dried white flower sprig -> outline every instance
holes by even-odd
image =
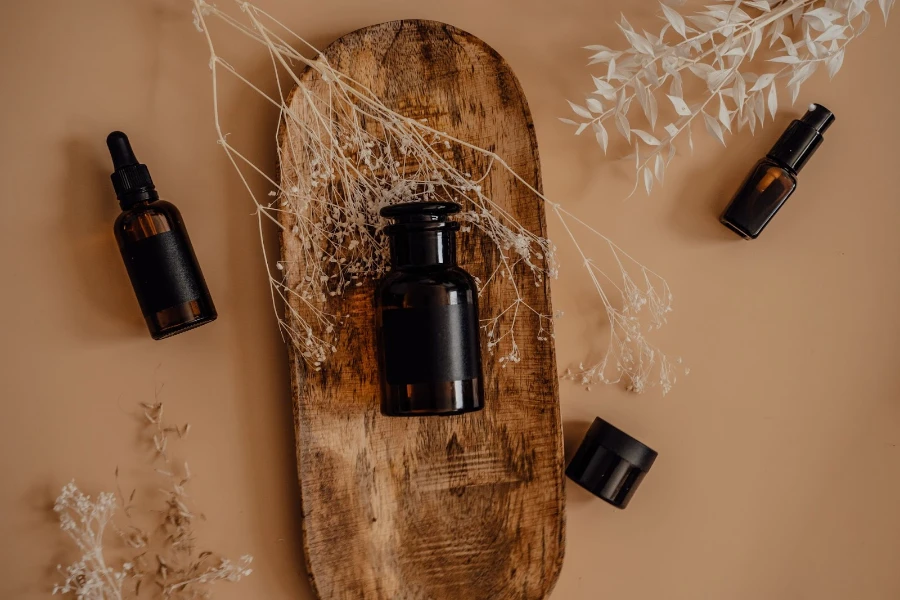
[[[197,516],[189,509],[186,486],[191,476],[187,463],[183,464],[182,472],[178,475],[168,453],[170,435],[182,438],[191,430],[189,425],[178,427],[163,424],[163,403],[144,404],[144,416],[149,426],[155,459],[163,464],[155,471],[166,480],[164,507],[147,510],[147,515],[157,520],[157,528],[147,531],[135,524],[133,518],[135,491],[126,498],[122,493],[102,492],[94,499],[80,491],[73,481],[65,485],[55,503],[54,510],[59,518],[61,528],[76,545],[81,554],[79,559],[66,567],[58,566],[58,570],[64,577],[63,582],[54,586],[53,594],[70,594],[81,600],[121,600],[138,598],[152,583],[151,597],[178,600],[209,597],[208,584],[224,581],[235,582],[251,574],[252,556],[245,555],[235,562],[206,551],[197,553],[192,524]],[[127,527],[117,526],[113,518],[120,504],[127,521]],[[105,543],[108,529],[122,542],[112,545]]]
[[[658,383],[667,392],[676,378],[668,360],[644,335],[664,323],[673,298],[664,279],[635,260],[605,236],[529,185],[497,154],[432,128],[426,120],[413,119],[391,110],[364,86],[331,67],[315,48],[268,13],[248,2],[237,1],[241,16],[236,16],[202,0],[195,0],[195,24],[208,40],[213,84],[214,114],[218,138],[256,205],[262,242],[264,220],[273,221],[285,235],[297,236],[306,254],[301,265],[268,260],[263,247],[275,311],[278,315],[277,298],[283,300],[288,314],[278,320],[283,332],[298,349],[309,367],[319,371],[336,348],[335,339],[344,316],[329,311],[328,300],[362,284],[363,280],[378,276],[385,269],[387,249],[378,212],[383,205],[412,200],[451,199],[464,203],[463,231],[473,229],[493,242],[499,259],[496,271],[484,275],[479,287],[504,286],[494,297],[512,298],[511,303],[482,322],[489,350],[503,366],[521,361],[516,328],[525,314],[538,321],[538,341],[552,337],[552,317],[530,307],[520,292],[521,286],[538,284],[546,277],[557,277],[554,243],[535,235],[490,200],[481,184],[493,169],[504,169],[530,190],[556,217],[577,249],[609,323],[609,340],[604,357],[594,372],[596,379],[609,382],[623,381],[638,392]],[[276,181],[227,139],[219,112],[219,76],[235,78],[280,110],[281,118],[276,140],[280,151],[292,154],[281,161],[306,166]],[[218,51],[209,23],[220,22],[261,45],[271,59],[275,85],[254,83],[227,62]],[[486,167],[479,173],[462,173],[445,158],[452,147],[454,153],[467,153]],[[610,256],[604,261],[588,256],[578,241],[584,235],[600,237]],[[260,177],[270,187],[269,198],[260,198],[249,179]],[[284,232],[277,216],[284,212],[294,215],[294,231]],[[304,67],[316,71],[315,81],[303,81],[298,74]],[[296,89],[291,100],[281,92],[286,81]],[[279,90],[277,95],[262,91],[273,86]],[[317,58],[307,58],[302,52],[313,52]],[[602,268],[608,262],[615,271]],[[289,142],[281,146],[282,134]],[[287,280],[301,283],[289,287]],[[649,313],[649,323],[640,319]]]
[[[635,191],[642,181],[648,195],[656,182],[663,183],[665,170],[676,153],[674,140],[684,134],[688,148],[693,149],[691,126],[700,118],[707,132],[725,145],[725,133],[764,125],[767,111],[774,119],[778,106],[778,84],[782,84],[795,102],[802,84],[821,66],[833,77],[841,69],[847,45],[865,31],[870,21],[869,8],[876,0],[734,0],[729,3],[707,5],[704,10],[686,16],[667,4],[660,4],[664,25],[657,35],[636,31],[623,16],[618,26],[631,47],[617,52],[605,46],[587,46],[592,53],[589,64],[605,64],[605,73],[593,77],[594,88],[583,104],[569,103],[578,119],[560,119],[576,127],[576,135],[590,128],[605,154],[608,148],[610,122],[633,150],[637,173]],[[886,23],[894,0],[877,0]]]

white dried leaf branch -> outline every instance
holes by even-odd
[[[630,47],[620,51],[599,45],[588,46],[591,65],[605,65],[605,73],[593,77],[594,87],[583,105],[568,101],[577,119],[560,119],[576,127],[576,135],[590,127],[605,154],[609,148],[608,127],[614,127],[630,146],[636,167],[635,192],[642,183],[648,195],[656,183],[662,183],[667,166],[676,154],[675,138],[686,137],[687,147],[693,150],[691,127],[699,119],[709,134],[725,145],[725,134],[748,127],[753,132],[778,111],[779,83],[795,103],[803,83],[823,65],[831,78],[842,68],[846,46],[864,32],[870,23],[870,6],[876,3],[886,23],[895,0],[737,0],[728,3],[712,4],[693,14],[681,14],[676,8],[660,3],[663,25],[658,34],[635,31],[623,15],[618,25]],[[660,122],[660,113],[668,116]]]
[[[397,202],[453,199],[464,205],[462,234],[489,238],[497,252],[496,268],[478,279],[480,294],[491,288],[491,297],[510,298],[509,303],[482,322],[489,350],[503,367],[521,360],[517,335],[524,326],[536,326],[538,342],[553,338],[552,317],[527,304],[521,286],[537,285],[558,275],[554,242],[532,233],[492,200],[482,185],[494,169],[504,169],[540,200],[559,221],[579,252],[609,323],[609,341],[597,377],[605,381],[624,381],[638,392],[658,383],[667,392],[675,379],[668,360],[645,336],[647,330],[663,325],[673,299],[664,279],[632,258],[613,242],[532,187],[497,154],[433,128],[425,119],[415,119],[389,109],[369,89],[333,68],[313,46],[269,14],[248,2],[238,1],[239,18],[203,0],[194,0],[195,24],[209,44],[215,123],[218,139],[254,201],[263,241],[263,222],[273,221],[285,236],[294,236],[303,253],[303,260],[292,264],[269,260],[263,248],[276,315],[280,298],[287,314],[278,320],[285,336],[296,346],[310,368],[320,370],[336,349],[337,334],[345,316],[328,310],[328,301],[385,272],[387,245],[380,231],[385,222],[378,214],[380,207]],[[234,77],[281,111],[276,139],[282,164],[303,165],[276,180],[231,143],[222,125],[219,108],[219,77]],[[260,44],[270,57],[277,95],[262,91],[273,85],[254,83],[229,64],[219,53],[209,23],[223,24]],[[578,239],[585,235],[598,237],[608,250],[616,271],[608,272],[583,251]],[[468,155],[471,164],[481,165],[478,173],[462,173],[446,157],[451,153]],[[271,189],[263,199],[249,180],[260,176]],[[285,231],[277,216],[287,211],[292,217],[293,231]],[[299,73],[304,67],[316,71],[314,80],[301,80]],[[281,91],[285,82],[294,86],[294,96],[288,99]],[[641,314],[649,314],[649,323],[640,322]]]
[[[158,522],[156,528],[146,531],[134,523],[132,517],[136,507],[134,490],[127,498],[121,493],[102,492],[95,499],[85,494],[72,482],[65,485],[55,503],[54,510],[58,515],[61,530],[73,541],[81,554],[80,558],[66,567],[56,567],[65,579],[53,587],[53,594],[69,594],[81,600],[122,600],[141,598],[142,586],[152,597],[179,600],[209,597],[208,585],[222,581],[235,582],[251,574],[252,556],[244,555],[236,562],[207,551],[197,553],[193,528],[196,516],[190,508],[186,487],[190,479],[190,471],[186,462],[180,469],[172,463],[167,452],[170,435],[180,439],[189,433],[190,425],[174,426],[163,423],[163,403],[144,404],[144,416],[149,427],[148,438],[154,450],[154,456],[162,465],[155,470],[167,483],[161,490],[165,497],[163,508],[153,507],[144,512]],[[119,526],[113,521],[120,504],[128,526]],[[108,529],[118,536],[120,544],[106,544]]]

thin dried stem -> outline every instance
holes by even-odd
[[[263,218],[275,220],[287,213],[292,230],[281,235],[294,236],[302,258],[296,262],[270,261],[263,249],[273,301],[283,300],[285,315],[278,318],[281,330],[313,370],[320,370],[336,348],[336,334],[346,315],[329,313],[327,301],[384,273],[388,248],[381,232],[384,223],[378,212],[383,206],[399,202],[453,199],[464,204],[463,231],[473,231],[491,240],[496,250],[496,270],[478,280],[480,294],[492,287],[491,297],[511,299],[482,321],[488,349],[502,366],[521,361],[517,336],[537,322],[537,340],[546,341],[553,337],[552,318],[526,303],[521,287],[557,277],[556,247],[550,239],[532,233],[489,197],[482,184],[495,168],[504,170],[548,207],[579,252],[585,256],[580,239],[585,235],[601,239],[617,272],[602,272],[599,260],[584,265],[611,325],[606,357],[611,367],[597,372],[604,381],[625,381],[638,392],[658,383],[666,392],[674,381],[663,356],[645,337],[645,330],[660,326],[671,309],[671,294],[664,280],[622,251],[612,241],[545,196],[514,171],[502,156],[387,108],[370,89],[333,68],[311,44],[269,14],[248,2],[238,1],[241,19],[202,0],[195,0],[195,24],[208,42],[212,75],[215,125],[218,139],[254,201],[262,235]],[[227,74],[279,109],[281,115],[276,135],[282,165],[303,165],[303,169],[285,169],[278,183],[229,142],[220,118],[219,76]],[[274,86],[255,83],[228,64],[219,53],[209,24],[214,20],[260,44],[271,60]],[[446,159],[448,149],[469,154],[473,164],[483,165],[479,173],[464,173]],[[264,202],[247,179],[259,175],[271,191]],[[650,313],[650,325],[643,327],[637,316],[645,310]],[[281,91],[286,82],[295,88],[289,100]],[[299,70],[312,69],[314,77],[300,78]],[[317,54],[310,59],[293,46]],[[272,86],[278,93],[264,92]]]

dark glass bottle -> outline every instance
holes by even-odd
[[[452,202],[410,202],[382,208],[381,215],[396,221],[384,229],[390,241],[391,269],[379,283],[375,297],[380,374],[382,390],[381,413],[390,416],[454,415],[479,410],[483,407],[483,388],[476,284],[471,276],[456,264],[456,233],[459,223],[447,220],[447,215],[458,212],[461,206]]]
[[[138,163],[126,135],[120,132],[112,132],[107,139],[115,170],[111,178],[123,211],[115,221],[114,231],[124,262],[151,335],[155,339],[162,339],[216,320],[217,314],[179,211],[173,204],[159,199],[146,165]]]
[[[824,139],[822,135],[835,119],[833,113],[821,105],[812,104],[801,120],[794,120],[766,156],[757,163],[721,217],[721,223],[746,239],[756,239],[796,188],[796,176]]]

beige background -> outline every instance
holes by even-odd
[[[617,511],[569,484],[567,557],[553,598],[891,599],[900,597],[900,310],[900,206],[897,188],[900,36],[895,22],[885,29],[878,15],[866,35],[853,44],[834,83],[819,73],[762,135],[739,134],[723,150],[698,131],[696,155],[677,158],[662,190],[623,203],[630,173],[556,120],[590,83],[581,46],[592,42],[622,46],[613,21],[622,10],[636,26],[655,30],[655,3],[616,1],[267,0],[259,2],[321,46],[355,28],[391,19],[420,17],[447,21],[481,37],[506,57],[521,80],[535,117],[547,194],[584,216],[669,280],[676,295],[676,311],[655,340],[673,356],[683,356],[692,372],[664,399],[657,391],[638,397],[611,386],[587,390],[564,383],[560,391],[566,438],[578,439],[594,416],[600,414],[657,449],[661,456],[627,511]],[[193,423],[192,437],[180,448],[195,472],[192,496],[208,520],[199,526],[201,544],[233,556],[246,552],[257,557],[252,578],[216,592],[216,598],[308,598],[301,551],[286,358],[273,320],[250,202],[214,140],[207,49],[191,23],[187,0],[56,0],[49,2],[5,2],[0,25],[0,176],[4,217],[0,223],[3,415],[0,419],[0,598],[45,598],[64,545],[47,510],[60,486],[73,477],[89,492],[112,488],[117,464],[127,485],[142,485],[146,451],[138,446],[134,406],[159,394],[172,418]],[[221,315],[218,323],[163,342],[153,342],[146,332],[111,235],[116,209],[103,137],[117,127],[129,133],[163,194],[181,207]],[[808,101],[822,102],[838,115],[823,147],[802,174],[799,191],[758,242],[743,243],[716,223],[716,216],[750,166]],[[563,277],[553,286],[554,305],[568,313],[558,324],[558,359],[564,368],[602,345],[598,315],[575,316],[589,305],[572,249],[562,245]],[[222,112],[255,155],[274,164],[274,111],[246,91],[225,86]],[[252,75],[266,75],[266,56],[248,53],[234,61]]]

